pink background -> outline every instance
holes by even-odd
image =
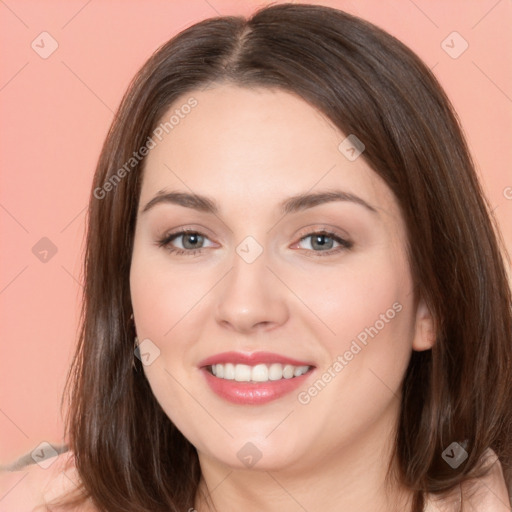
[[[62,443],[63,423],[59,408],[62,390],[77,337],[85,212],[94,168],[113,114],[131,78],[154,50],[177,32],[207,17],[230,14],[247,15],[268,2],[225,0],[149,1],[99,0],[35,1],[6,0],[0,3],[0,43],[4,49],[0,71],[1,141],[0,229],[3,249],[0,254],[0,313],[1,317],[0,400],[0,465],[8,463],[45,441],[55,446]],[[339,8],[374,22],[410,46],[434,71],[457,109],[487,193],[511,252],[512,248],[512,76],[511,59],[512,39],[512,3],[507,0],[453,0],[335,1],[313,2]],[[58,248],[44,263],[31,251],[34,245],[45,236]],[[49,50],[51,41],[38,36],[46,31],[58,42],[58,49],[44,60],[30,45]],[[457,58],[452,58],[443,48],[449,44],[452,53],[461,49],[464,41],[457,36],[446,39],[455,30],[470,46]]]

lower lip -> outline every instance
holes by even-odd
[[[283,379],[258,383],[248,382],[241,382],[216,377],[205,368],[200,369],[204,374],[207,382],[210,387],[218,396],[232,403],[242,405],[255,405],[268,403],[290,393],[300,387],[315,369],[313,368],[301,376],[288,379]]]

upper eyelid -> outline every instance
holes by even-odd
[[[188,234],[197,234],[211,241],[210,237],[205,233],[199,230],[195,229],[179,229],[181,230],[164,235],[160,240],[164,242],[169,243],[174,240],[178,238],[186,236]]]

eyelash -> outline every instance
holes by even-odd
[[[207,238],[204,234],[196,230],[188,229],[168,234],[157,242],[158,247],[162,247],[172,254],[192,256],[200,254],[204,248],[194,249],[181,249],[170,246],[170,243],[175,239],[183,235],[194,234]],[[325,251],[317,251],[306,249],[303,250],[315,252],[315,257],[331,256],[339,252],[352,248],[353,243],[342,238],[332,231],[325,230],[303,233],[300,236],[299,243],[305,239],[315,235],[325,236],[332,239],[340,244],[339,247]]]

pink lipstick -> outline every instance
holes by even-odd
[[[302,385],[314,370],[315,366],[309,361],[302,361],[277,354],[266,352],[249,353],[233,352],[226,352],[204,359],[199,365],[208,385],[220,397],[232,403],[243,405],[254,405],[267,403],[290,393]]]

